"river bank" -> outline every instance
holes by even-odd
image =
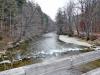
[[[3,58],[3,61],[1,58],[1,62],[2,62],[6,60],[10,60],[8,61],[12,62],[11,58],[12,59],[14,59],[13,61],[14,61],[12,65],[14,66],[13,68],[21,66],[27,66],[25,65],[40,63],[45,61],[52,60],[52,61],[58,59],[65,57],[67,57],[80,54],[82,53],[86,53],[92,51],[95,51],[93,50],[94,49],[90,50],[89,46],[90,48],[91,44],[89,44],[86,42],[81,42],[79,39],[68,37],[67,36],[67,41],[66,42],[59,40],[58,39],[58,35],[57,37],[56,33],[50,33],[46,34],[42,36],[34,38],[27,40],[23,40],[18,43],[17,42],[14,46],[10,44],[9,45],[9,46],[6,53],[8,53],[2,56],[6,57],[5,56],[9,58]],[[1,71],[6,69],[4,67],[6,65],[8,66],[7,70],[8,68],[9,70],[9,66],[11,63],[8,65],[8,63],[5,63],[1,64]],[[63,36],[61,39],[64,38]],[[64,39],[65,41],[66,39],[66,38]],[[15,61],[16,60],[18,61]]]
[[[84,46],[89,47],[93,46],[87,42],[84,41],[75,37],[70,37],[66,35],[60,35],[59,37],[59,41],[60,40],[67,43],[71,43]]]

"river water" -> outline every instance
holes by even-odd
[[[52,32],[50,33],[45,34],[40,37],[36,37],[32,38],[32,41],[31,41],[27,51],[25,51],[25,53],[21,56],[26,57],[30,57],[37,58],[34,60],[38,59],[36,60],[43,60],[41,61],[45,60],[59,58],[63,56],[67,56],[66,55],[68,56],[78,54],[81,52],[79,50],[85,47],[73,44],[63,42],[59,40],[58,40],[57,36],[55,32]]]

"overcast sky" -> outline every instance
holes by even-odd
[[[44,13],[46,13],[48,15],[54,20],[58,9],[63,7],[69,0],[32,0],[30,1],[34,1],[38,3],[41,7]]]

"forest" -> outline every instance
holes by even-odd
[[[71,1],[62,8],[59,9],[56,17],[56,21],[58,32],[58,34],[67,34],[71,36],[75,35],[74,34],[80,37],[85,37],[88,41],[89,39],[93,40],[97,38],[95,37],[100,37],[99,33],[100,35],[100,0],[78,0],[77,2]]]
[[[58,59],[58,58],[72,56],[84,53],[92,52],[100,49],[100,0],[77,0],[76,2],[72,0],[68,0],[70,1],[64,5],[64,7],[58,9],[60,10],[58,10],[54,20],[51,19],[51,16],[44,12],[43,11],[41,6],[37,3],[34,2],[36,1],[22,0],[0,0],[0,71],[8,70],[10,69],[28,65],[42,62],[50,58],[55,60],[55,58]],[[96,61],[99,62],[100,65],[100,60]],[[98,67],[98,65],[95,66]]]
[[[52,21],[50,17],[43,12],[42,13],[41,7],[37,4],[36,3],[24,0],[0,0],[0,4],[1,2],[0,7],[0,35],[1,33],[0,37],[1,41],[3,39],[8,42],[18,42],[23,39],[31,38],[33,36],[37,36],[43,34],[47,32],[53,31],[56,28],[52,26],[54,26],[54,22]]]

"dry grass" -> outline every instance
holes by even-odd
[[[81,65],[75,68],[79,68],[77,69],[79,70],[84,73],[85,73],[92,70],[100,67],[100,60],[95,60],[97,61],[93,61],[86,64]]]
[[[34,62],[30,59],[24,59],[19,61],[13,62],[13,67],[10,66],[12,65],[7,63],[3,64],[0,64],[0,71],[8,70],[14,68],[22,67],[23,66],[32,64]],[[6,68],[5,66],[6,64]]]

